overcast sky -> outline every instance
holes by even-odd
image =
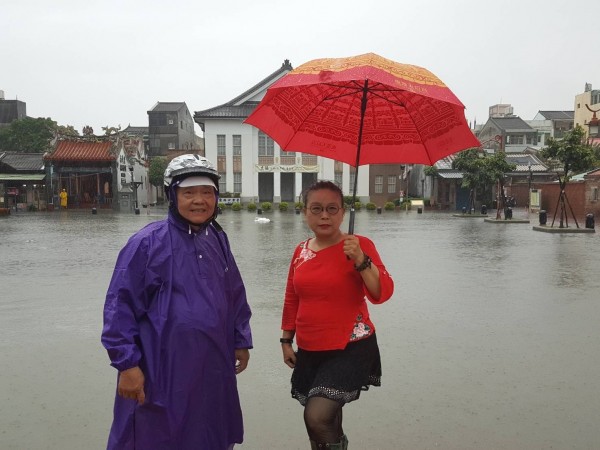
[[[50,117],[61,125],[72,125],[81,133],[83,125],[91,125],[99,135],[103,126],[148,126],[147,112],[157,102],[185,102],[192,113],[226,103],[279,68],[286,58],[296,67],[312,59],[349,56],[372,52],[395,61],[424,67],[440,77],[465,105],[467,121],[486,122],[489,106],[499,103],[512,103],[515,114],[528,121],[540,110],[574,110],[574,96],[582,92],[587,81],[600,90],[599,24],[590,22],[590,1],[526,0],[497,1],[475,0],[387,1],[327,0],[312,1],[258,0],[233,1],[143,0],[104,1],[96,0],[4,0],[0,5],[0,87],[6,98],[26,101],[28,117]]]

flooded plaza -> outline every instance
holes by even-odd
[[[344,421],[350,449],[415,450],[444,449],[600,449],[598,414],[600,410],[600,267],[599,262],[600,236],[593,234],[552,234],[532,231],[536,216],[527,224],[485,223],[482,218],[462,219],[443,212],[359,212],[356,216],[355,232],[372,238],[396,284],[395,294],[386,304],[370,307],[381,349],[383,369],[382,387],[363,393],[358,401],[344,407]],[[116,375],[100,342],[104,297],[118,252],[130,235],[149,222],[163,218],[165,210],[142,210],[140,215],[82,211],[57,211],[50,213],[20,213],[0,218],[0,449],[32,449],[73,450],[105,448],[111,421]],[[289,396],[290,369],[283,364],[279,342],[282,301],[289,262],[294,246],[311,234],[299,214],[275,211],[262,214],[270,223],[256,223],[254,213],[226,211],[219,221],[228,234],[253,307],[254,344],[248,369],[238,377],[246,430],[243,450],[309,448],[300,405]]]

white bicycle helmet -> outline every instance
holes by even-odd
[[[172,159],[168,165],[164,173],[164,187],[167,192],[174,181],[180,181],[183,179],[193,175],[200,176],[207,176],[212,179],[218,191],[218,188],[220,176],[214,166],[209,160],[202,156],[197,154],[185,154]]]

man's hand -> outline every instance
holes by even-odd
[[[120,372],[118,384],[118,394],[124,398],[136,400],[141,405],[145,402],[144,384],[145,378],[143,373],[140,368],[137,366]]]
[[[235,371],[237,375],[246,369],[249,361],[250,355],[248,349],[236,349],[235,353],[236,362]]]

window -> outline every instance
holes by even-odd
[[[226,173],[224,172],[219,172],[220,177],[219,182],[219,191],[222,193],[226,192]]]
[[[234,135],[232,136],[233,144],[233,155],[236,156],[241,156],[241,135]],[[238,192],[240,191],[235,191]]]
[[[396,183],[397,177],[394,175],[388,175],[388,193],[396,193]]]
[[[523,143],[523,136],[521,135],[509,135],[511,136],[507,136],[507,144],[514,145],[522,145]]]
[[[343,178],[343,172],[335,172],[334,175],[334,181],[337,186],[341,188],[342,188]]]
[[[217,135],[217,155],[220,156],[225,156],[226,154],[226,139],[225,135]]]
[[[170,150],[174,150],[175,148],[175,143],[171,142],[169,142],[168,145],[168,149]]]
[[[234,173],[234,192],[237,193],[241,193],[242,191],[242,174],[241,172],[238,172]]]
[[[381,194],[383,191],[383,177],[382,175],[379,175],[375,176],[375,187],[374,187],[376,195],[377,194]]]
[[[258,156],[274,156],[274,141],[268,136],[264,132],[259,131],[258,138]]]
[[[598,191],[598,187],[592,187],[591,198],[592,201],[598,201],[599,197]]]
[[[350,187],[350,191],[353,192],[355,179],[356,177],[356,173],[355,171],[351,171],[350,173],[349,180]]]

